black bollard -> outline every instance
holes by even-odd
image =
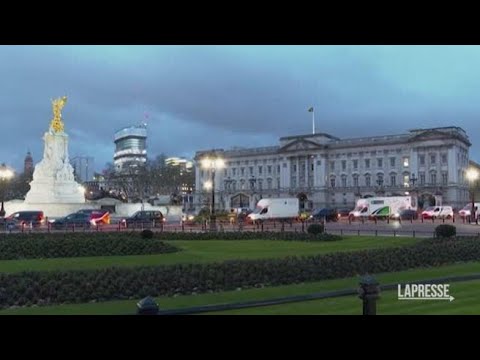
[[[153,298],[148,296],[137,303],[137,315],[157,315],[159,311],[159,307],[158,305]]]
[[[379,284],[376,279],[371,276],[364,276],[360,281],[359,286],[360,284],[359,291],[359,298],[362,299],[363,305],[363,315],[376,315],[376,302],[380,295],[380,289]]]

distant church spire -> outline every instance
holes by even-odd
[[[33,172],[33,159],[30,150],[28,150],[24,162],[24,173],[27,174],[32,174]]]

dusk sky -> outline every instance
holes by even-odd
[[[472,143],[470,158],[480,162],[480,46],[0,46],[0,109],[1,125],[0,160],[21,171],[26,152],[30,149],[35,163],[40,162],[43,152],[42,137],[52,118],[51,99],[67,94],[69,100],[63,111],[66,132],[70,135],[70,157],[77,155],[94,156],[97,170],[113,159],[113,133],[120,128],[141,122],[148,113],[148,156],[154,157],[162,152],[172,156],[192,157],[197,150],[212,148],[249,147],[278,145],[278,137],[311,133],[311,114],[306,110],[314,105],[317,130],[342,138],[401,133],[413,128],[445,126],[459,126],[466,130]]]

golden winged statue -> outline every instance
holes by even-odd
[[[63,132],[64,130],[64,124],[62,120],[61,110],[62,110],[65,105],[67,101],[67,97],[63,96],[62,98],[58,98],[52,101],[53,114],[54,116],[51,122],[51,123],[50,127],[56,132]]]

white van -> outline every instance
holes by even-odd
[[[453,218],[454,214],[453,209],[451,206],[431,206],[433,207],[429,207],[422,212],[422,215],[423,219],[433,219],[431,218],[449,219]]]
[[[272,198],[270,199],[262,199],[257,203],[256,208],[252,213],[248,215],[248,218],[253,221],[275,219],[293,219],[299,217],[299,202],[298,198]]]
[[[408,196],[401,196],[399,197],[375,197],[363,199],[358,200],[355,208],[349,213],[349,217],[352,221],[356,218],[366,218],[377,210],[384,209],[392,216],[398,214],[403,210],[408,209],[415,210],[417,209],[416,202],[415,198]]]

